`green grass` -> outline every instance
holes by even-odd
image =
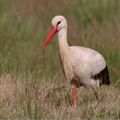
[[[1,74],[0,81],[1,85],[0,89],[1,93],[0,98],[0,119],[27,119],[25,118],[32,119],[70,119],[71,117],[72,120],[81,118],[82,119],[120,119],[119,94],[120,94],[120,50],[120,0],[76,0],[72,1],[64,0],[59,1],[53,0],[52,2],[43,0],[39,1],[29,0],[24,1],[14,0],[9,1],[5,0],[0,0],[0,76]],[[62,72],[59,59],[58,50],[57,36],[54,38],[44,51],[42,50],[42,46],[47,36],[51,26],[51,20],[54,16],[59,14],[64,15],[68,21],[68,41],[70,45],[79,45],[92,48],[102,53],[106,60],[109,68],[111,80],[112,85],[108,88],[102,88],[106,91],[110,89],[113,90],[109,94],[106,92],[101,95],[108,95],[106,99],[104,96],[104,101],[101,101],[94,112],[89,111],[90,107],[94,109],[95,105],[97,104],[91,91],[85,90],[83,89],[81,98],[78,95],[78,108],[77,112],[74,116],[71,111],[71,99],[70,86],[67,86],[64,78]],[[49,91],[62,86],[65,86],[65,88],[61,90],[57,90],[49,95],[48,100],[50,101],[44,101],[47,94],[49,94]],[[104,105],[108,100],[111,104],[104,108]],[[88,99],[89,94],[92,94],[90,100]],[[91,101],[94,106],[89,106]],[[114,98],[116,98],[116,102],[114,104]],[[111,96],[111,99],[108,97]]]

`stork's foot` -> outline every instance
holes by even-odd
[[[93,88],[93,91],[95,95],[96,100],[99,101],[100,99],[100,95],[98,89],[99,88]]]
[[[95,92],[95,96],[98,102],[100,100],[100,96],[99,96],[98,92]]]

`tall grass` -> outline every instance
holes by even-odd
[[[1,74],[0,81],[0,92],[1,90],[0,100],[1,104],[0,109],[0,119],[18,119],[16,118],[24,119],[69,119],[90,119],[92,118],[97,119],[97,117],[100,119],[120,119],[120,105],[119,101],[120,87],[120,30],[120,0],[77,0],[71,1],[65,0],[58,1],[54,0],[50,1],[40,0],[15,0],[7,1],[1,0],[0,3],[0,76]],[[67,86],[62,73],[59,60],[58,49],[57,36],[54,39],[47,48],[43,52],[42,47],[43,43],[49,31],[52,17],[59,14],[64,15],[68,21],[68,41],[70,45],[79,45],[89,47],[95,49],[103,54],[107,62],[109,68],[111,80],[112,85],[108,88],[102,87],[100,90],[101,95],[104,98],[99,102],[95,101],[94,94],[90,91],[85,89],[81,89],[80,96],[78,94],[78,108],[77,112],[74,116],[71,111],[71,101],[70,86]],[[89,111],[91,109],[94,111]]]
[[[14,79],[11,75],[0,76],[0,119],[12,119],[10,120],[17,119],[34,119],[38,120],[41,119],[66,120],[71,119],[69,120],[90,119],[100,120],[109,119],[120,119],[120,91],[112,85],[109,87],[104,86],[99,89],[100,100],[98,101],[97,101],[93,92],[91,89],[87,89],[83,88],[77,90],[77,109],[75,113],[73,113],[71,103],[71,91],[70,86],[65,85],[64,82],[60,84],[56,84],[56,79],[59,83],[60,82],[62,78],[58,75],[53,82],[53,79],[48,79],[48,81],[47,82],[45,78],[39,79],[35,78],[33,79],[30,75],[27,79],[27,77],[19,76],[18,80]]]

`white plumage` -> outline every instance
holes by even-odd
[[[105,60],[101,54],[96,51],[92,49],[83,47],[75,46],[69,47],[68,43],[67,42],[67,23],[66,19],[62,16],[55,16],[52,20],[52,31],[49,35],[43,47],[45,48],[56,32],[58,32],[58,39],[60,52],[60,56],[63,70],[67,80],[69,80],[71,83],[75,88],[77,87],[84,86],[89,87],[89,86],[93,88],[93,89],[102,85],[102,84],[106,84],[109,85],[110,83],[108,69]],[[75,104],[73,100],[73,106],[75,109]],[[73,96],[74,98],[74,95]]]
[[[87,84],[87,82],[88,82],[93,79],[91,79],[91,76],[95,76],[95,75],[100,73],[106,66],[106,63],[103,57],[102,56],[102,55],[95,51],[91,49],[87,48],[74,46],[75,47],[69,47],[70,50],[68,51],[72,52],[69,54],[71,54],[69,60],[71,64],[73,69],[73,73],[77,75],[79,78],[81,83],[86,83],[86,84],[83,84],[84,86],[89,86],[89,82],[88,85]],[[71,76],[70,80],[75,77],[76,76]],[[67,59],[69,58],[65,58],[63,59]],[[70,74],[71,75],[66,75],[68,76],[72,75]],[[66,71],[65,74],[67,71],[66,69]],[[84,82],[85,80],[86,82]],[[94,82],[90,82],[92,83]]]

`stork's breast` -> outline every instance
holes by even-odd
[[[61,56],[60,54],[60,58],[63,72],[67,80],[71,80],[74,76],[74,70],[73,72],[74,69],[69,59]]]

